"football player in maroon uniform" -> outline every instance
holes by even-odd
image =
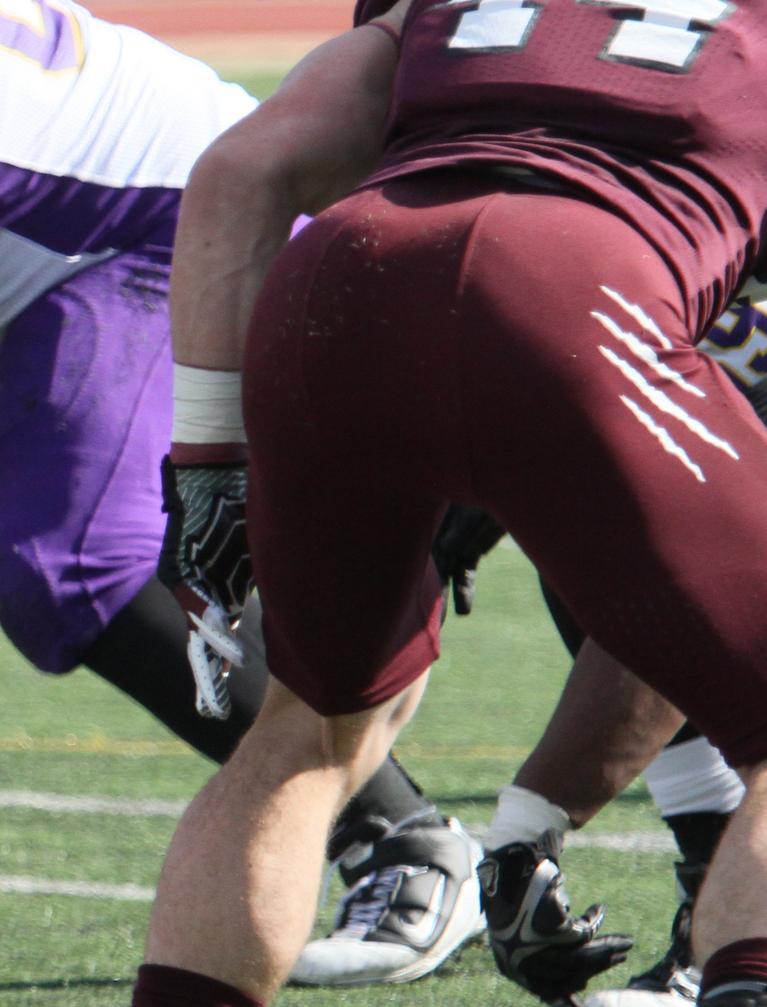
[[[767,69],[762,58],[767,27],[763,0],[734,5],[716,0],[521,4],[513,0],[401,0],[387,12],[310,55],[273,99],[223,138],[196,168],[182,215],[174,292],[178,419],[170,458],[183,477],[190,519],[196,514],[195,488],[245,462],[244,436],[230,434],[238,409],[241,365],[251,474],[248,520],[272,678],[261,715],[234,756],[194,801],[174,836],[160,884],[134,1004],[254,1005],[268,1002],[285,979],[311,924],[327,829],[341,804],[374,770],[417,705],[437,650],[442,589],[428,551],[447,499],[481,505],[514,535],[590,636],[581,651],[624,663],[694,721],[744,775],[747,791],[721,842],[696,908],[693,935],[705,1005],[760,1003],[767,988],[767,632],[762,615],[767,598],[767,434],[725,376],[695,345],[748,275],[760,270],[767,191]],[[360,183],[358,190],[324,212],[282,253],[258,290],[297,210],[315,212]],[[504,889],[503,850],[481,872],[489,907]],[[503,920],[495,918],[495,955],[513,955]],[[199,399],[220,405],[199,412],[188,403],[190,369]]]

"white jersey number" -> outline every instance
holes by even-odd
[[[642,17],[621,19],[600,55],[604,59],[625,62],[678,72],[689,68],[708,31],[735,9],[727,0],[577,0],[575,2],[644,11]],[[448,43],[448,48],[481,51],[518,49],[524,46],[544,5],[526,0],[479,0],[475,8],[464,12],[454,34]],[[464,4],[466,0],[448,0],[447,6]]]

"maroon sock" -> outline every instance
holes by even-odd
[[[134,988],[132,1007],[264,1007],[263,1003],[220,981],[201,974],[169,966],[145,964],[139,967],[137,983]]]
[[[701,983],[701,998],[726,984],[763,983],[767,988],[767,937],[740,940],[725,946],[714,953],[704,965]]]

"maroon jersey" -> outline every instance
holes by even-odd
[[[697,329],[721,311],[745,272],[759,266],[767,193],[767,0],[744,0],[736,5],[719,0],[480,0],[414,0],[405,24],[386,152],[373,181],[434,167],[479,162],[499,164],[582,191],[624,216],[663,253],[693,300],[697,299]],[[383,0],[365,0],[357,5],[357,19],[371,18],[391,5]]]
[[[394,5],[394,0],[358,0],[355,7],[354,16],[354,22],[355,26],[366,23],[366,22],[387,12]]]

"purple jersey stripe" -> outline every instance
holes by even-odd
[[[110,187],[67,177],[52,176],[0,162],[0,226],[61,254],[70,255],[133,247],[151,233],[154,243],[166,244],[169,252],[172,246],[181,190],[161,187]]]

